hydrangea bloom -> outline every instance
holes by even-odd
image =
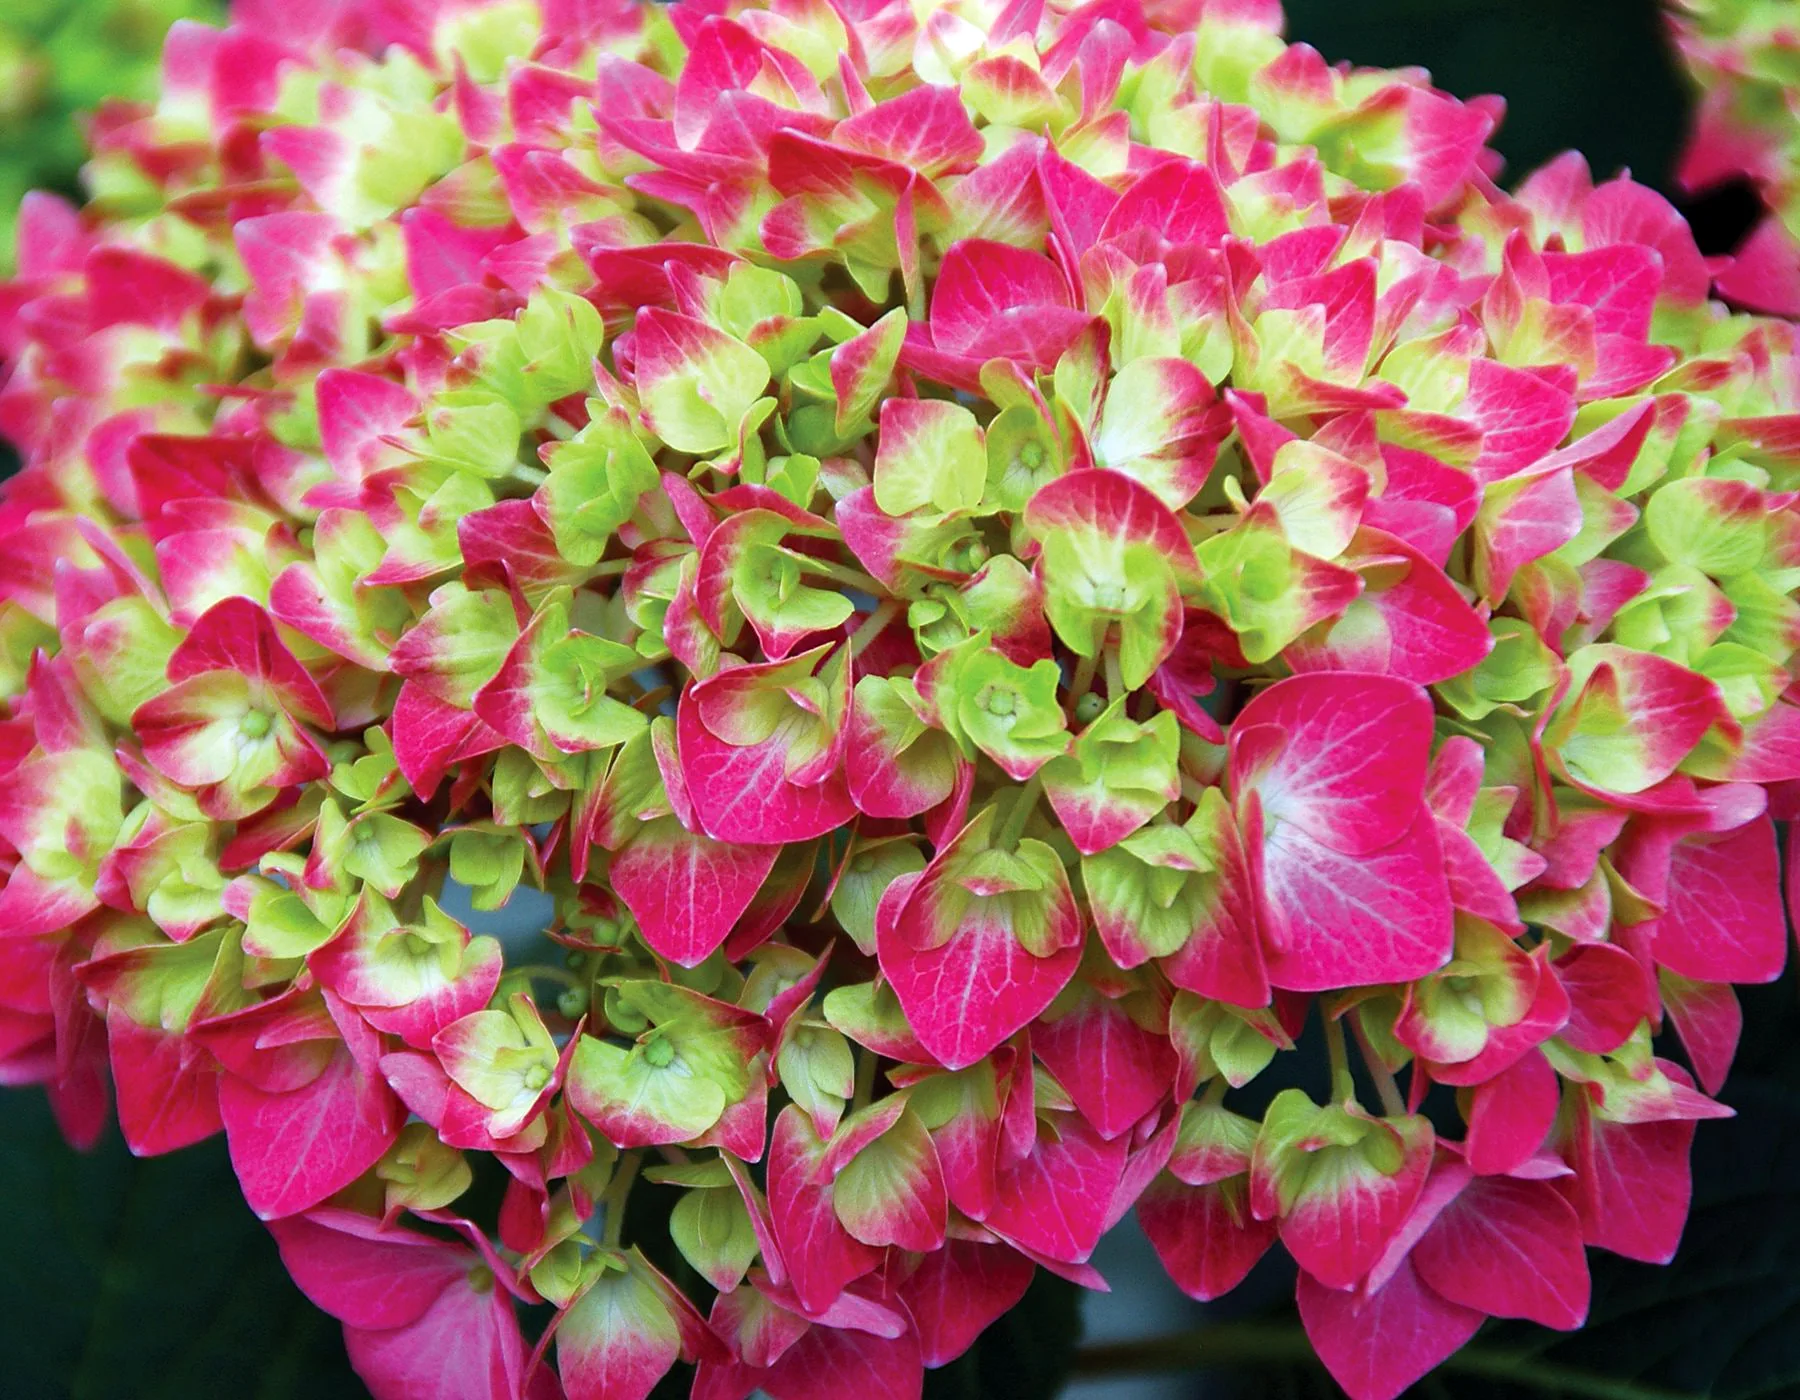
[[[1731,179],[1748,179],[1761,197],[1767,210],[1737,252],[1734,262],[1718,279],[1718,291],[1737,305],[1790,317],[1800,316],[1800,109],[1796,109],[1795,62],[1800,53],[1800,27],[1791,7],[1772,0],[1670,0],[1670,28],[1699,94],[1695,123],[1676,174],[1683,187],[1697,192]]]
[[[71,1138],[92,1140],[112,1098],[133,1150],[162,1153],[223,1129],[246,1196],[378,1395],[640,1400],[679,1357],[697,1362],[696,1396],[913,1395],[1046,1269],[1092,1285],[1095,1242],[1132,1207],[1183,1290],[1218,1297],[1278,1241],[1300,1264],[1299,1309],[1322,1358],[1356,1400],[1387,1400],[1497,1316],[1574,1328],[1586,1314],[1588,1246],[1666,1261],[1682,1232],[1694,1124],[1713,1115],[1740,1024],[1731,984],[1777,977],[1786,945],[1775,823],[1795,810],[1800,712],[1789,697],[1800,624],[1800,360],[1789,323],[1727,314],[1683,222],[1654,192],[1563,158],[1504,194],[1484,142],[1501,109],[1436,92],[1421,74],[1330,68],[1261,0],[629,6],[616,0],[241,0],[229,29],[176,26],[158,101],[97,125],[93,207],[26,203],[17,279],[0,291],[0,427],[28,456],[1,506],[0,1069],[45,1084]],[[568,965],[515,965],[443,909],[448,879],[494,909],[525,883],[548,891]],[[684,1293],[623,1230],[633,1189],[676,1194],[669,1231],[700,1283]],[[1242,1092],[1304,1033],[1326,1042],[1330,1085]],[[474,1156],[508,1181],[497,1217],[468,1214]],[[1691,1068],[1652,1051],[1672,1024]],[[520,1313],[555,1308],[535,1349]]]

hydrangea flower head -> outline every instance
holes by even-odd
[[[915,1394],[1046,1270],[1095,1287],[1094,1246],[1132,1208],[1180,1288],[1217,1298],[1277,1243],[1299,1263],[1299,1310],[1322,1359],[1355,1400],[1389,1400],[1496,1316],[1574,1328],[1587,1313],[1587,1247],[1666,1262],[1682,1233],[1695,1123],[1714,1116],[1740,1024],[1732,984],[1773,980],[1786,955],[1776,822],[1796,812],[1800,622],[1800,367],[1792,324],[1728,312],[1684,223],[1655,192],[1564,157],[1505,193],[1486,142],[1500,104],[1449,98],[1420,74],[1328,66],[1262,0],[632,5],[619,0],[239,1],[228,27],[175,26],[158,99],[97,123],[87,209],[33,196],[21,214],[18,278],[0,288],[0,427],[27,457],[0,504],[0,1071],[46,1084],[69,1137],[92,1142],[112,1104],[134,1151],[162,1153],[223,1130],[243,1191],[378,1398],[640,1400],[681,1360],[702,1400]],[[548,897],[548,941],[504,947],[478,920],[532,888]],[[1306,1037],[1325,1042],[1329,1082],[1249,1087]],[[634,1235],[638,1192],[665,1202],[666,1230]],[[470,1186],[484,1157],[507,1182],[496,1212]],[[1688,1065],[1652,1048],[1672,1025]]]

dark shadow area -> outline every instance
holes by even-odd
[[[1428,68],[1438,86],[1462,98],[1495,92],[1507,100],[1507,116],[1491,143],[1507,158],[1502,180],[1509,185],[1568,148],[1584,151],[1597,178],[1606,178],[1627,166],[1638,180],[1666,189],[1689,108],[1689,89],[1663,36],[1657,0],[1334,0],[1287,0],[1288,37],[1310,43],[1330,60],[1385,67],[1414,65]]]
[[[134,1159],[112,1127],[92,1153],[75,1153],[62,1141],[41,1090],[0,1091],[0,1365],[0,1394],[7,1400],[356,1400],[367,1395],[347,1364],[339,1324],[314,1308],[288,1279],[272,1237],[246,1206],[229,1163],[223,1136],[159,1159]]]
[[[1677,206],[1690,223],[1701,252],[1709,256],[1727,255],[1735,250],[1762,216],[1763,204],[1755,188],[1748,180],[1739,179],[1723,183],[1691,196],[1677,199]]]

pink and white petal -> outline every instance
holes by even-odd
[[[837,1218],[833,1202],[833,1187],[824,1167],[825,1149],[804,1112],[791,1104],[778,1116],[770,1144],[767,1169],[769,1214],[791,1286],[807,1311],[820,1314],[830,1307],[850,1282],[872,1271],[880,1264],[882,1253],[855,1239]]]
[[[1192,1187],[1167,1175],[1153,1184],[1137,1202],[1138,1220],[1173,1282],[1188,1296],[1204,1302],[1223,1296],[1237,1286],[1276,1240],[1277,1222],[1257,1220],[1250,1212],[1246,1184],[1240,1177]]]
[[[1541,1052],[1532,1051],[1498,1074],[1469,1090],[1465,1155],[1471,1169],[1483,1175],[1510,1173],[1534,1156],[1542,1146],[1554,1125],[1561,1097],[1559,1077]]]
[[[1035,1273],[1034,1263],[1006,1245],[951,1238],[941,1248],[926,1255],[897,1291],[912,1319],[924,1365],[935,1370],[962,1355],[988,1326],[1010,1310],[1023,1296]]]
[[[1273,985],[1301,992],[1414,980],[1440,968],[1450,959],[1453,943],[1452,906],[1433,818],[1420,803],[1411,828],[1390,846],[1358,856],[1345,855],[1317,841],[1296,825],[1281,824],[1265,844],[1262,855],[1269,979]]]
[[[1258,793],[1266,822],[1292,824],[1346,854],[1366,854],[1396,841],[1414,824],[1415,806],[1423,797],[1432,733],[1432,707],[1426,692],[1414,684],[1388,676],[1354,673],[1297,676],[1267,687],[1245,706],[1232,727],[1229,763],[1233,794],[1240,803],[1249,791]],[[1252,742],[1260,729],[1269,739]]]
[[[1177,1070],[1176,1057],[1167,1037],[1139,1025],[1119,1002],[1098,993],[1088,993],[1076,1007],[1056,1019],[1040,1019],[1032,1028],[1032,1050],[1074,1101],[1077,1108],[1103,1138],[1112,1139],[1128,1131],[1171,1093]]]
[[[683,966],[696,966],[724,941],[739,917],[747,910],[780,854],[780,845],[730,845],[684,829],[674,817],[665,817],[648,824],[612,859],[609,876],[616,892],[637,920],[646,940],[655,951]]]
[[[1128,1145],[1124,1137],[1106,1141],[1079,1116],[1064,1114],[1056,1125],[1056,1134],[1040,1131],[1028,1155],[1001,1170],[997,1182],[997,1201],[983,1222],[1000,1237],[1042,1256],[1069,1264],[1085,1264],[1104,1231],[1107,1213],[1125,1167]]]
[[[226,1076],[219,1089],[219,1106],[235,1171],[250,1207],[265,1220],[309,1209],[353,1181],[377,1161],[397,1137],[407,1112],[385,1082],[365,1076],[346,1047],[337,1051],[324,1072],[306,1086],[284,1093],[268,1093],[235,1076]]]

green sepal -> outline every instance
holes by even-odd
[[[1489,627],[1495,646],[1475,668],[1438,684],[1433,690],[1468,720],[1480,720],[1502,705],[1530,707],[1533,701],[1555,684],[1559,663],[1532,624],[1519,619],[1500,617],[1489,621]]]
[[[543,455],[550,474],[538,490],[558,551],[569,563],[586,568],[598,562],[621,526],[631,517],[643,495],[657,487],[660,478],[649,452],[633,430],[625,411],[589,401],[590,423],[569,440],[546,449]]]
[[[899,877],[924,870],[927,860],[913,838],[854,839],[830,896],[830,908],[839,923],[865,955],[875,955],[875,911],[883,892]],[[864,688],[882,684],[879,678],[865,677],[859,684],[858,705],[864,703]],[[919,734],[935,733],[919,726]]]
[[[490,481],[505,478],[518,464],[522,425],[517,410],[509,403],[477,390],[451,390],[437,395],[425,417],[427,458]]]
[[[499,909],[509,901],[524,872],[528,842],[519,831],[485,825],[461,828],[450,835],[449,847],[449,871],[451,878],[470,889],[472,907],[483,912]]]
[[[516,323],[519,347],[526,361],[521,373],[536,399],[547,404],[591,388],[594,381],[593,362],[604,344],[605,330],[599,311],[584,297],[549,286],[535,288]]]
[[[384,1187],[384,1209],[389,1212],[406,1209],[416,1212],[445,1209],[464,1194],[473,1182],[473,1173],[462,1152],[445,1144],[429,1124],[418,1122],[407,1124],[373,1170]]]
[[[777,1054],[776,1067],[781,1083],[793,1100],[808,1114],[822,1137],[829,1137],[836,1127],[846,1104],[854,1093],[855,1058],[845,1035],[827,1024],[803,1020],[794,1026]]]
[[[669,1219],[670,1238],[690,1265],[718,1290],[729,1291],[737,1286],[755,1259],[760,1248],[744,1200],[722,1165],[717,1173],[725,1179],[701,1188],[687,1190],[673,1207]]]

